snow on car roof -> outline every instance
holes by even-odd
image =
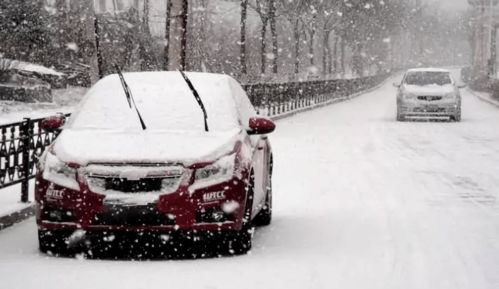
[[[415,69],[410,69],[406,72],[441,72],[450,73],[450,70],[446,69],[438,68],[413,68]]]
[[[133,73],[125,73],[124,77],[131,90],[137,105],[149,130],[190,131],[204,131],[204,120],[202,111],[185,81],[179,72],[137,72]],[[141,130],[138,118],[134,110],[130,109],[118,75],[110,75],[99,81],[87,94],[68,126],[69,129],[102,129],[125,130]],[[186,73],[198,91],[207,111],[210,131],[227,131],[239,127],[239,121],[235,99],[239,93],[233,91],[232,86],[236,81],[226,75],[202,73]]]

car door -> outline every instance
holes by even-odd
[[[253,167],[255,178],[255,185],[254,208],[253,212],[256,213],[260,209],[262,204],[265,202],[266,194],[266,185],[267,179],[266,175],[267,169],[266,163],[267,155],[266,157],[267,145],[265,136],[256,136],[255,142],[256,146],[253,158]]]
[[[267,165],[268,156],[267,155],[268,147],[267,142],[267,136],[257,135],[248,136],[252,149],[252,167],[254,174],[254,187],[253,214],[257,214],[266,198],[267,177],[266,173],[268,172]],[[248,129],[250,117],[258,116],[246,93],[238,83],[232,79],[231,84],[238,110],[240,121],[243,128]]]

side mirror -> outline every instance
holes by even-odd
[[[49,132],[53,132],[58,130],[62,128],[66,121],[66,117],[64,115],[60,114],[59,115],[55,115],[44,119],[41,121],[40,127],[44,130]]]
[[[393,84],[394,87],[399,88],[401,87],[401,83],[395,82]]]
[[[272,133],[275,130],[276,126],[273,121],[267,118],[261,117],[251,117],[249,121],[249,127],[248,134],[251,135],[263,135]]]

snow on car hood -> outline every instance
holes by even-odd
[[[72,162],[84,166],[93,163],[130,163],[134,164],[157,163],[181,163],[187,166],[200,162],[213,161],[229,153],[233,150],[235,143],[240,137],[240,131],[235,130],[224,132],[206,133],[152,131],[133,131],[135,132],[96,130],[73,130],[69,129],[63,131],[54,144],[54,153],[64,162]]]
[[[404,85],[403,89],[405,93],[409,93],[421,95],[436,95],[436,96],[448,94],[454,92],[454,86],[450,84],[441,86],[439,85],[429,85],[425,86],[409,85],[405,84],[407,85]]]

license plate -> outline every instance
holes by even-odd
[[[426,112],[438,112],[440,110],[438,106],[426,106],[425,109]]]

